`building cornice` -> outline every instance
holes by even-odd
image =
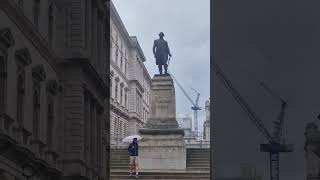
[[[151,86],[152,81],[151,77],[149,73],[144,64],[143,63],[143,68],[144,74],[145,74],[147,78],[146,78],[150,84]]]
[[[130,114],[131,114],[129,118],[132,119],[136,120],[140,123],[145,124],[145,122],[143,122],[141,118],[137,117],[137,113],[135,112],[130,112]],[[132,116],[132,114],[133,114],[133,115]]]
[[[141,92],[144,93],[144,89],[141,83],[137,80],[129,80],[129,83],[136,85]]]
[[[131,42],[131,46],[136,49],[138,50],[138,52],[142,58],[142,60],[140,61],[145,62],[146,60],[146,59],[143,52],[141,47],[136,36],[130,36]]]
[[[125,119],[129,119],[129,115],[128,112],[126,112],[119,108],[118,106],[111,102],[110,105],[110,110],[116,113],[117,114],[118,114],[122,117],[127,118]],[[125,109],[124,107],[123,109]]]
[[[124,38],[127,42],[127,44],[131,45],[131,40],[129,34],[126,29],[116,9],[112,1],[110,1],[110,14],[111,18]]]
[[[108,87],[106,83],[101,76],[92,65],[89,60],[90,59],[84,58],[71,58],[60,62],[60,65],[67,65],[65,64],[72,65],[76,65],[81,66],[84,72],[91,77],[98,87],[98,91],[103,95],[103,98],[107,98],[108,96],[109,87]]]

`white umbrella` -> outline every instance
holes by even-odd
[[[136,138],[137,138],[138,141],[142,139],[143,138],[139,135],[133,135],[129,136],[123,139],[122,142],[131,143],[135,137]]]

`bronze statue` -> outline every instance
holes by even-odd
[[[161,73],[162,75],[162,66],[164,66],[165,72],[165,74],[169,74],[167,73],[168,65],[168,56],[172,56],[169,49],[167,41],[163,40],[164,34],[162,31],[159,35],[160,38],[154,41],[153,50],[154,57],[156,58],[156,65],[158,65],[160,75]]]

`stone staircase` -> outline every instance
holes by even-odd
[[[210,180],[210,153],[209,149],[196,149],[187,149],[187,170],[184,172],[139,172],[139,179],[154,180],[173,180],[177,179],[194,180]],[[136,179],[133,177],[129,177],[129,158],[128,153],[126,149],[112,149],[111,152],[111,160],[110,164],[111,170],[110,169],[111,175],[111,180]]]

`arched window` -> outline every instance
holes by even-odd
[[[117,118],[114,118],[113,129],[113,135],[116,136],[117,132]]]
[[[23,121],[23,116],[24,108],[23,110],[24,104],[24,81],[23,74],[19,74],[17,82],[17,122],[21,125]]]
[[[116,56],[115,61],[117,64],[118,60],[118,48],[116,46]]]
[[[120,69],[122,72],[123,68],[123,56],[121,54],[120,61]]]
[[[50,4],[48,10],[48,38],[49,46],[52,46],[53,34],[54,33],[53,30],[53,25],[54,21],[53,10],[52,4]]]
[[[113,86],[113,78],[111,76],[110,81],[110,99],[112,97],[112,93],[113,89],[112,90]]]
[[[38,138],[39,136],[39,127],[40,111],[40,106],[39,93],[36,91],[35,90],[33,97],[33,133],[35,138]]]
[[[53,143],[53,137],[54,121],[54,101],[52,96],[50,95],[49,94],[47,101],[47,143],[49,147],[51,147]]]
[[[123,122],[122,121],[118,122],[120,123],[119,128],[120,129],[119,136],[119,141],[122,137],[123,139],[123,128],[124,130],[123,126]]]
[[[127,59],[125,59],[125,68],[124,66],[125,75],[127,75]]]
[[[4,113],[5,105],[5,99],[6,95],[5,97],[6,89],[6,65],[3,57],[1,55],[0,57],[0,114],[3,113]]]
[[[124,102],[125,104],[124,106],[126,109],[127,105],[127,89],[125,92],[125,98]]]

